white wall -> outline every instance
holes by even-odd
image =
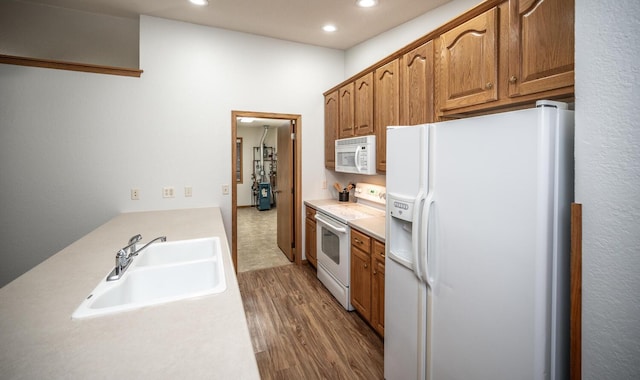
[[[640,37],[640,2],[633,0],[607,1],[576,0],[576,200],[583,204],[583,317],[582,352],[583,380],[640,379],[640,250]]]
[[[141,79],[6,65],[0,65],[0,203],[0,263],[0,287],[120,212],[144,210],[221,206],[227,233],[231,231],[230,196],[221,195],[221,185],[231,183],[231,110],[302,114],[303,174],[303,195],[321,183],[308,180],[323,169],[323,139],[324,133],[322,92],[344,78],[342,51],[317,47],[150,17],[140,19],[140,64],[144,72]],[[162,186],[175,186],[176,198],[162,199]],[[140,188],[141,201],[130,201],[130,188]],[[193,198],[184,198],[183,186],[193,186]],[[122,244],[130,237],[122,236]]]

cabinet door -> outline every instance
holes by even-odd
[[[317,267],[316,250],[316,221],[306,217],[305,222],[305,249],[306,257],[309,263],[315,267]]]
[[[497,9],[494,8],[482,14],[441,35],[438,40],[440,45],[440,56],[438,62],[439,68],[438,72],[442,110],[452,109],[495,101],[498,97],[497,79],[498,65],[498,56]]]
[[[347,84],[339,89],[339,138],[353,137],[355,128],[354,127],[355,120],[354,107],[355,96],[354,91],[354,83],[352,82]]]
[[[400,75],[402,86],[401,85],[400,108],[400,125],[416,125],[433,122],[433,94],[434,90],[433,81],[433,41],[430,41],[406,54],[402,58],[400,67],[401,71]]]
[[[371,72],[355,80],[355,129],[354,134],[358,136],[369,135],[374,134],[374,123],[373,110],[374,104],[373,73]]]
[[[509,16],[510,32],[509,59],[509,96],[520,96],[574,85],[574,0],[510,0]]]
[[[385,287],[385,245],[375,239],[373,243],[372,264],[372,292],[371,323],[373,327],[380,335],[384,337],[384,309],[385,305],[384,301]]]
[[[338,135],[339,116],[338,99],[338,90],[337,90],[325,96],[324,116],[325,118],[325,147],[324,151],[325,157],[325,168],[335,169],[335,141]]]
[[[356,310],[362,315],[365,320],[369,321],[371,316],[371,282],[370,259],[370,255],[354,246],[352,246],[351,253],[351,274],[350,293],[351,303]]]
[[[386,127],[390,125],[399,125],[400,102],[399,91],[399,60],[397,59],[375,70],[375,80],[374,85],[375,101],[374,106],[376,137],[376,167],[377,171],[386,171]]]

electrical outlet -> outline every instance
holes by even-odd
[[[140,190],[136,188],[132,188],[134,189],[131,189],[131,200],[139,200],[140,198]]]
[[[224,184],[223,186],[222,184],[222,194],[225,195],[229,195],[230,189],[228,184]]]
[[[174,198],[175,196],[175,192],[173,187],[164,187],[163,190],[163,198]]]
[[[184,189],[184,196],[187,197],[192,197],[192,187],[190,186],[186,186]]]

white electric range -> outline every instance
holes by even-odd
[[[353,310],[350,300],[350,227],[347,222],[359,219],[377,217],[384,217],[386,201],[386,187],[363,183],[358,183],[353,193],[358,203],[350,202],[343,202],[316,206],[317,236],[317,275],[319,279],[346,310]]]

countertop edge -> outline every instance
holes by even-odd
[[[219,207],[123,213],[113,218],[0,289],[0,342],[0,367],[7,378],[111,378],[116,364],[120,378],[221,378],[256,379],[260,378],[222,219]],[[113,267],[114,253],[128,238],[137,233],[143,234],[144,242],[161,235],[167,235],[169,241],[214,236],[220,237],[227,285],[227,290],[223,293],[141,308],[137,310],[83,320],[71,320],[71,314],[82,300]]]

